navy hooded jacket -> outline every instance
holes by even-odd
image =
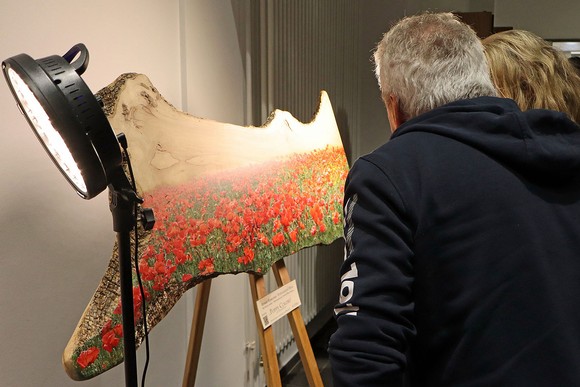
[[[452,103],[423,114],[401,125],[386,144],[355,162],[347,179],[345,191],[345,226],[346,255],[342,270],[340,303],[336,307],[338,330],[331,338],[329,348],[335,386],[527,386],[580,386],[580,127],[560,113],[544,110],[521,111],[512,100],[492,97],[482,97]]]

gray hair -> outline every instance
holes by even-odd
[[[457,100],[485,96],[496,96],[497,94],[491,79],[482,44],[474,31],[451,13],[427,13],[404,18],[386,33],[374,52],[375,70],[383,98],[386,100],[391,94],[398,97],[401,109],[407,120],[440,106]]]

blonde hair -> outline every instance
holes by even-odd
[[[531,32],[522,30],[511,30],[493,34],[483,40],[485,54],[488,60],[492,79],[499,93],[503,96],[515,100],[522,110],[535,109],[550,109],[566,113],[575,122],[580,123],[580,77],[577,71],[568,60],[564,53],[553,47],[547,42]]]

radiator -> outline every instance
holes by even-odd
[[[339,272],[343,251],[343,244],[342,239],[329,246],[320,246],[303,250],[285,259],[285,263],[291,278],[296,280],[301,302],[301,314],[311,336],[317,332],[332,316],[332,310],[338,299],[339,285]],[[282,319],[273,324],[273,329],[277,352],[279,356],[281,366],[285,365],[297,352],[291,328],[287,319]],[[274,290],[277,286],[273,274],[269,273],[266,280],[269,290]]]

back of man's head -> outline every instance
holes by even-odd
[[[400,108],[406,120],[440,106],[457,100],[485,96],[495,96],[496,92],[491,80],[482,45],[474,31],[451,13],[426,13],[404,18],[389,30],[378,45],[374,55],[377,76],[383,97],[386,101],[391,94],[398,99]]]

